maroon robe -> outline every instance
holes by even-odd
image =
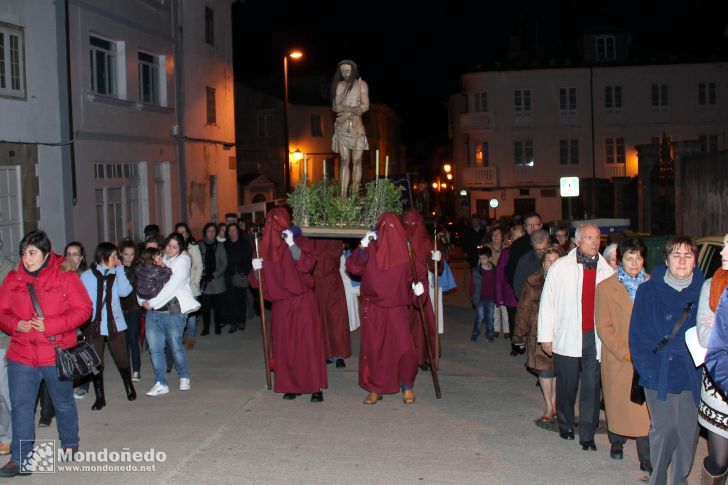
[[[434,245],[425,228],[421,215],[414,209],[409,209],[402,218],[403,224],[411,243],[418,275],[425,274],[429,271],[434,271],[434,264],[431,257]],[[418,306],[410,305],[409,310],[409,326],[414,344],[419,365],[425,364],[428,360],[428,356],[421,316]],[[430,338],[430,347],[434,357],[436,349],[437,332],[435,316],[429,293],[429,281],[426,277],[424,280],[420,280],[425,288],[425,292],[421,297],[424,307],[424,312]]]
[[[263,297],[272,303],[271,314],[271,367],[275,374],[274,392],[283,393],[307,394],[319,392],[328,386],[324,352],[323,328],[313,292],[314,280],[311,274],[315,264],[313,242],[304,237],[298,237],[294,240],[301,250],[301,258],[296,262],[287,247],[283,250],[279,261],[263,260]],[[251,285],[259,287],[255,272],[249,274]]]
[[[325,357],[330,358],[349,358],[352,353],[347,304],[345,291],[340,271],[340,259],[343,252],[343,242],[339,240],[315,239],[316,263],[313,274],[316,282],[314,292],[323,325],[325,344]]]
[[[412,280],[409,263],[401,263],[384,270],[377,265],[376,256],[379,249],[378,241],[372,241],[367,248],[355,248],[346,264],[347,270],[352,274],[361,276],[361,329],[359,367],[359,385],[367,391],[382,394],[399,393],[401,384],[409,387],[413,386],[417,371],[417,359],[408,323],[408,308],[414,296],[411,288]]]

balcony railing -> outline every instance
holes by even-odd
[[[466,187],[476,188],[479,187],[494,187],[498,185],[497,172],[497,167],[471,167],[469,168],[465,168],[463,172],[463,182]]]
[[[460,128],[465,131],[474,130],[489,130],[494,128],[492,114],[484,111],[485,112],[476,112],[462,113],[460,116]]]
[[[624,177],[626,174],[625,164],[621,163],[614,164],[605,164],[606,174],[607,178]]]
[[[515,165],[513,173],[514,183],[519,184],[529,183],[534,182],[535,176],[535,167],[527,165]]]

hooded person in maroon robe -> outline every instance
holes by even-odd
[[[411,243],[417,272],[427,274],[427,271],[434,271],[433,256],[433,239],[429,236],[420,213],[415,208],[410,208],[402,218],[403,226]],[[418,363],[423,369],[427,369],[428,357],[420,310],[412,304],[409,308],[409,325],[416,351]],[[424,313],[428,327],[430,339],[430,347],[434,355],[436,347],[437,334],[436,321],[428,290],[421,296],[424,306]]]
[[[316,283],[314,292],[323,326],[325,341],[325,355],[327,359],[336,359],[336,368],[345,367],[344,359],[351,356],[351,343],[346,295],[340,271],[340,260],[344,246],[342,240],[314,239],[316,265],[313,273]]]
[[[267,215],[261,243],[258,265],[262,265],[263,294],[265,299],[271,302],[271,367],[275,374],[274,392],[284,393],[284,399],[295,399],[296,395],[312,393],[311,402],[319,402],[323,400],[322,390],[328,386],[325,362],[323,328],[314,296],[314,279],[312,273],[316,261],[314,243],[305,237],[292,235],[290,215],[284,208],[273,208]],[[249,274],[251,284],[255,287],[259,285],[254,271]],[[257,262],[253,259],[254,269]]]
[[[409,263],[406,244],[406,233],[397,214],[385,213],[379,219],[375,233],[368,233],[346,263],[347,270],[352,274],[361,276],[361,331],[359,365],[359,385],[370,392],[365,404],[375,404],[383,394],[393,394],[402,390],[405,403],[414,403],[413,385],[417,372],[417,358],[408,323],[408,307],[416,298],[413,292],[413,280]],[[426,281],[425,275],[418,275],[419,281]]]

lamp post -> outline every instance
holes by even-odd
[[[289,57],[294,60],[300,59],[304,54],[298,50],[294,50],[284,55],[283,60],[284,84],[284,110],[283,114],[284,130],[284,179],[285,193],[290,189],[290,170],[289,155],[290,151],[289,144],[288,106],[288,59]]]

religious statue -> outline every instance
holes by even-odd
[[[362,169],[361,164],[363,151],[369,149],[362,118],[363,114],[369,110],[368,84],[359,77],[357,65],[353,60],[342,60],[338,65],[337,70],[333,77],[331,93],[332,97],[332,110],[336,113],[335,130],[332,140],[332,151],[340,154],[341,162],[341,195],[345,197],[347,195],[350,178],[350,161],[353,165],[352,191],[356,192],[361,182]]]

